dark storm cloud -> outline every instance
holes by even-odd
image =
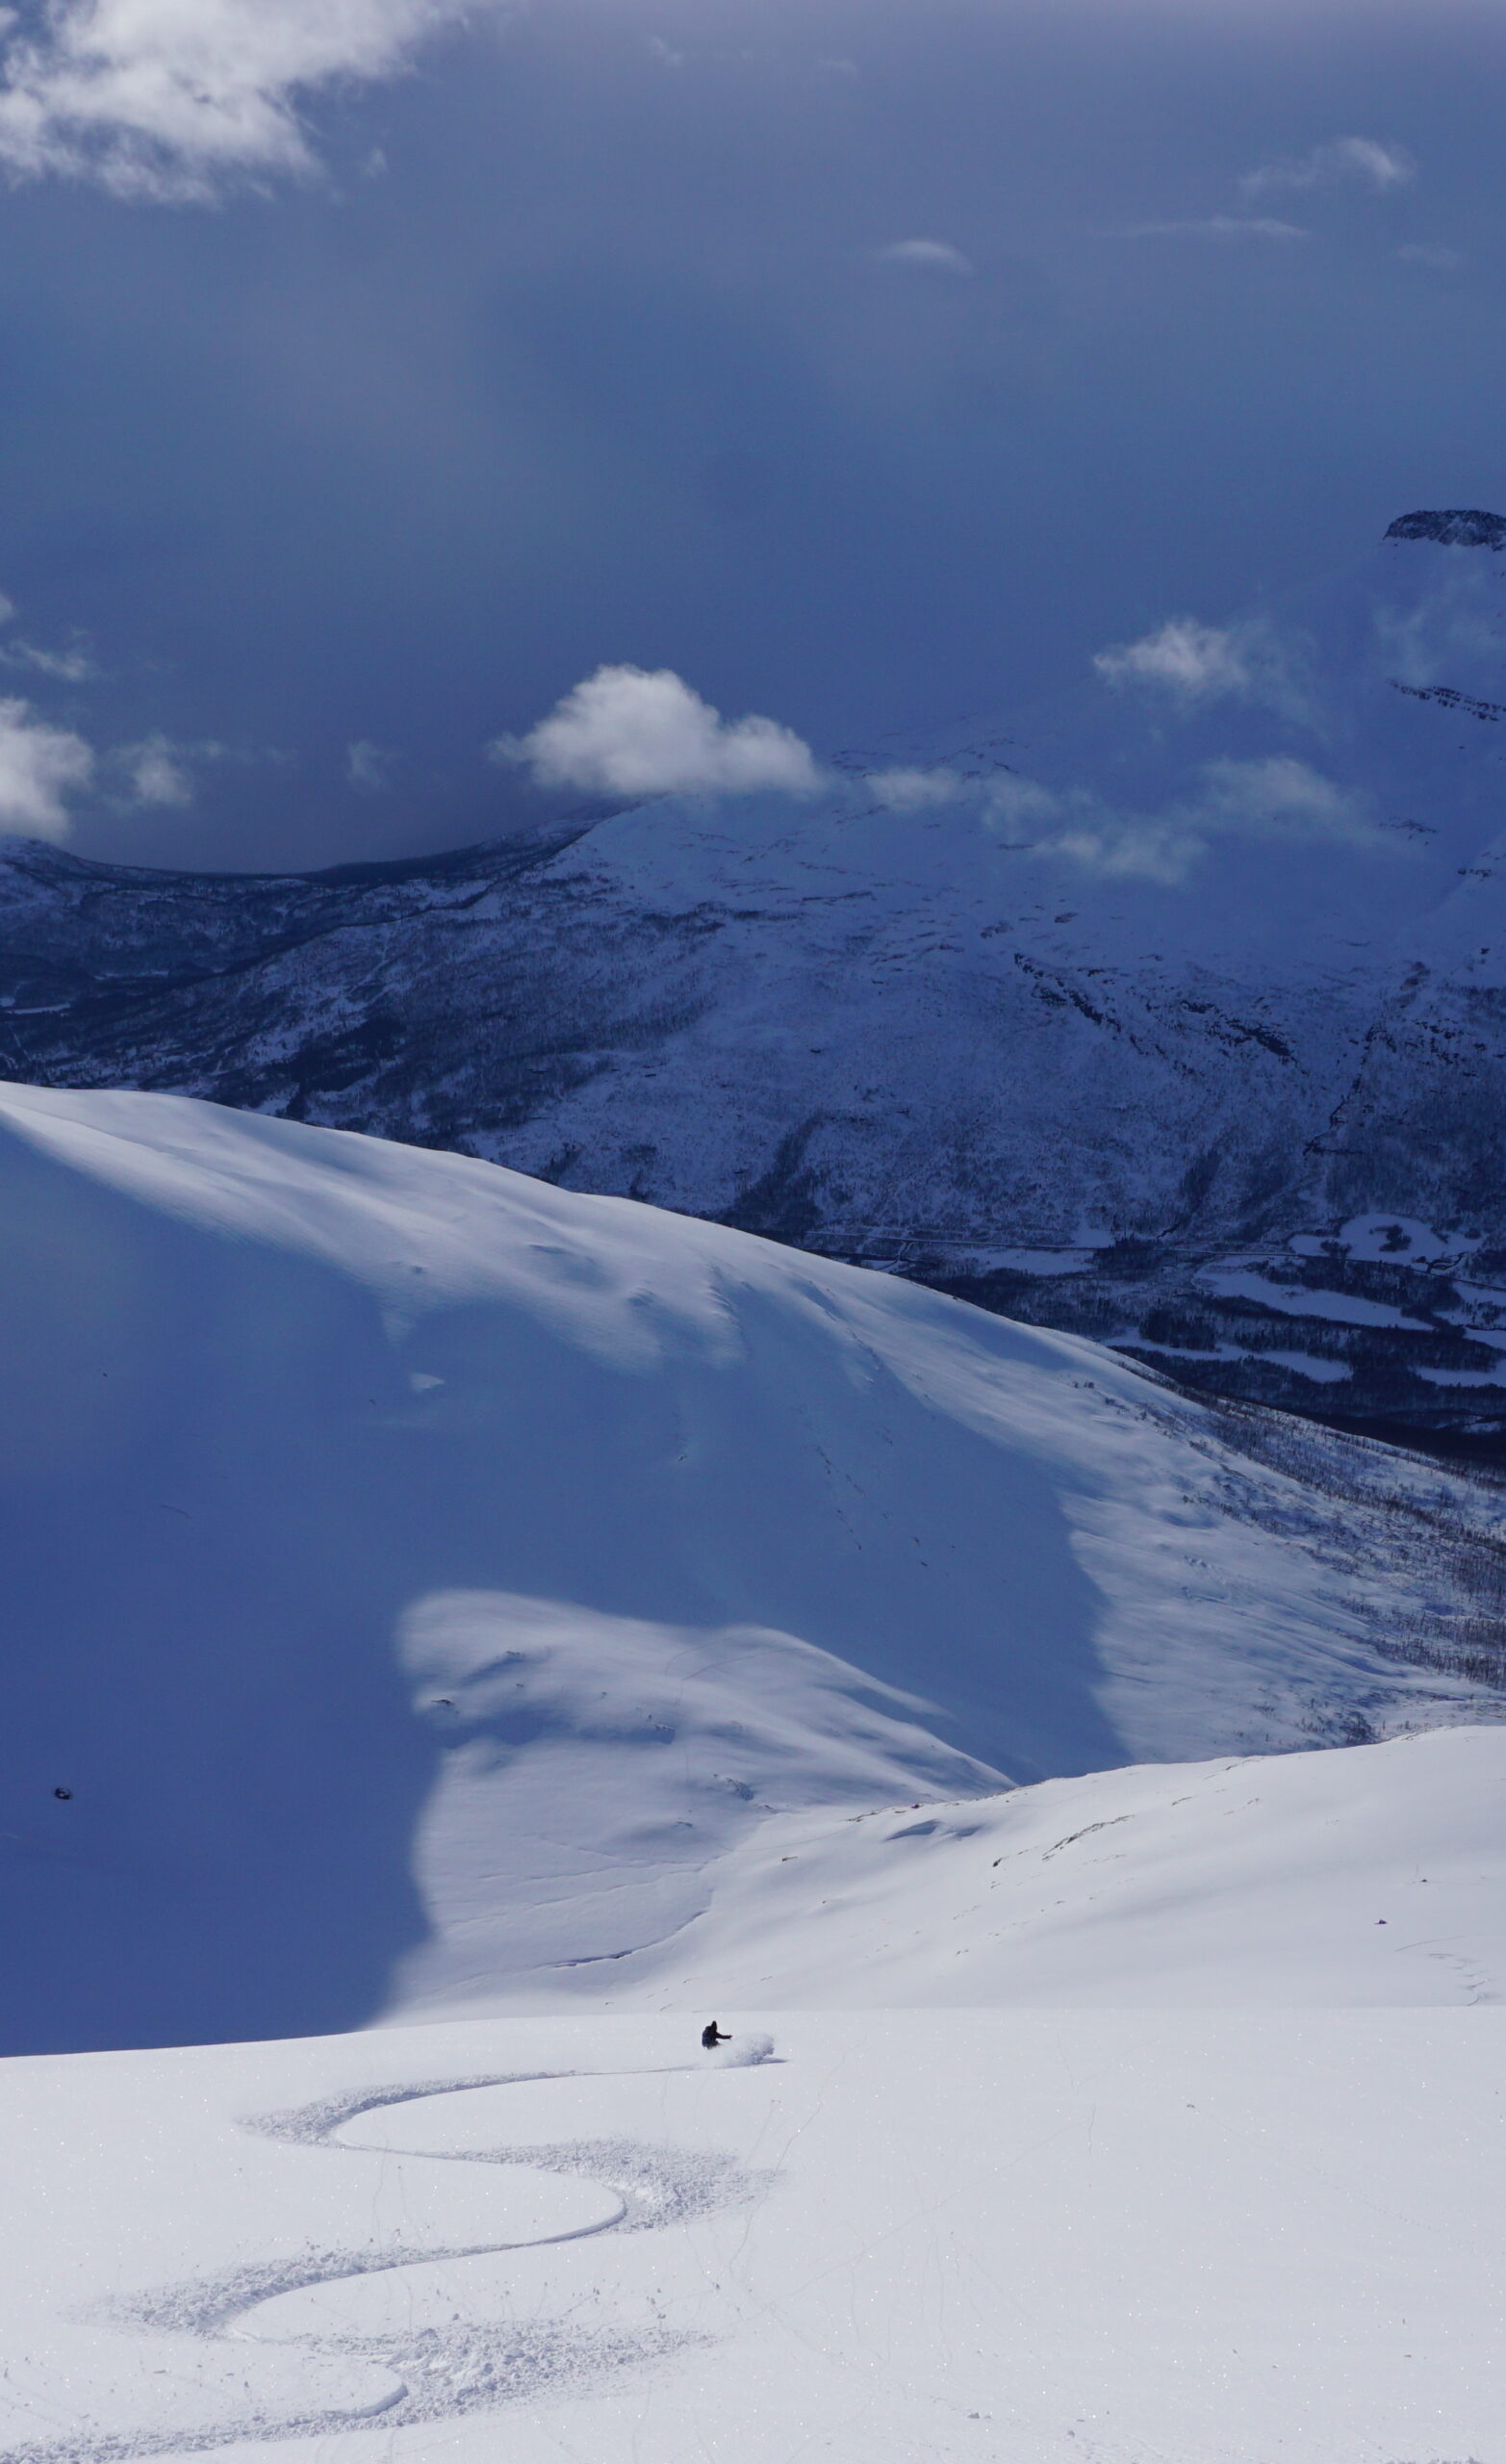
[[[715,710],[767,713],[824,756],[895,724],[1030,700],[1087,672],[1093,654],[1195,611],[1208,624],[1363,548],[1413,502],[1506,503],[1496,407],[1506,369],[1494,94],[1506,59],[1499,11],[1425,5],[1016,5],[1016,0],[537,0],[529,10],[346,0],[137,0],[20,16],[0,139],[13,168],[0,288],[9,383],[0,481],[0,583],[21,612],[0,638],[64,663],[12,669],[22,769],[42,757],[38,726],[81,749],[47,793],[86,851],[233,865],[325,861],[487,834],[554,807],[484,747],[528,732],[600,670],[671,671]],[[186,22],[200,49],[186,65],[171,45]]]

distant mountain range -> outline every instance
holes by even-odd
[[[292,878],[170,873],[89,863],[35,843],[12,843],[0,864],[0,1070],[48,1087],[159,1089],[497,1160],[569,1188],[619,1193],[913,1275],[1022,1319],[1093,1334],[1185,1382],[1396,1433],[1499,1440],[1506,1420],[1506,517],[1456,510],[1408,514],[1348,573],[1221,626],[1183,617],[1105,652],[1082,690],[1043,712],[932,731],[839,757],[819,797],[659,798],[544,841]]]

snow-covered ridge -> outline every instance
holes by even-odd
[[[592,1973],[513,1979],[497,1998],[515,2010],[604,2001],[610,2008],[734,2007],[752,1991],[774,2007],[1103,2008],[1495,2005],[1506,1993],[1506,1731],[1477,1728],[1343,1751],[1132,1768],[1038,1784],[1005,1797],[932,1802],[861,1814],[800,1813],[779,1818],[711,1871],[709,1907],[676,1938]]]
[[[1475,1288],[1506,1283],[1506,992],[1500,706],[1506,702],[1506,568],[1492,548],[1504,516],[1410,513],[1350,573],[1217,626],[1185,615],[1105,654],[1091,680],[1057,708],[958,722],[837,756],[822,796],[660,799],[538,844],[287,880],[153,874],[19,846],[0,865],[0,1068],[43,1083],[155,1088],[487,1157],[571,1187],[626,1194],[958,1289],[1002,1310],[1133,1346],[1192,1383],[1391,1427],[1506,1429],[1497,1302],[1471,1299],[1443,1261],[1468,1252]],[[1432,1251],[1329,1256],[1324,1281],[1392,1313],[1384,1326],[1335,1319],[1316,1346],[1279,1295],[1306,1286],[1313,1251],[1359,1218],[1425,1226]],[[1206,1269],[1261,1275],[1262,1300],[1214,1291]]]
[[[574,1195],[485,1165],[159,1096],[8,1091],[0,1107],[0,1442],[11,1698],[0,1752],[7,2028],[12,2048],[299,2032],[495,1988],[530,1970],[563,1978],[673,1939],[709,1905],[711,1869],[777,1818],[996,1793],[1006,1784],[1148,1760],[1282,1749],[1495,1716],[1502,1676],[1492,1637],[1504,1516],[1495,1493],[1346,1440],[1197,1404],[1086,1343],[1018,1326],[917,1288],[620,1199]]]

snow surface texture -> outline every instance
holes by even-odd
[[[587,2389],[625,2365],[651,2360],[700,2339],[657,2322],[630,2329],[571,2321],[418,2321],[416,2285],[433,2297],[436,2265],[488,2258],[609,2232],[656,2231],[751,2202],[767,2181],[724,2154],[624,2139],[460,2149],[442,2143],[448,2107],[484,2090],[532,2084],[560,2075],[537,2072],[372,2088],[253,2119],[245,2126],[270,2139],[306,2147],[374,2148],[421,2159],[396,2186],[402,2225],[396,2240],[385,2217],[373,2213],[359,2246],[314,2249],[108,2300],[95,2315],[112,2325],[220,2341],[267,2336],[347,2366],[312,2372],[313,2407],[270,2421],[252,2406],[223,2424],[78,2431],[9,2447],[3,2464],[114,2464],[120,2457],[204,2451],[248,2438],[321,2436],[377,2417],[390,2428],[460,2417],[548,2392]],[[380,2123],[354,2137],[351,2126],[418,2103],[441,2105],[440,2118],[424,2117],[433,2144],[406,2149]],[[770,2037],[747,2034],[702,2057],[701,2068],[748,2068],[774,2055]],[[490,2184],[469,2184],[462,2198],[427,2169],[436,2161],[507,2168],[499,2196]],[[495,2234],[500,2220],[507,2238],[443,2243],[434,2226],[462,2213]],[[344,2399],[336,2388],[352,2377],[387,2382]],[[392,2169],[384,2167],[376,2208],[391,2204]],[[370,2297],[372,2278],[402,2278],[380,2286],[381,2304]]]
[[[874,2007],[1492,2005],[1506,1999],[1506,1732],[1483,1730],[1438,1733],[1342,1752],[1138,1768],[1041,1784],[1005,1796],[842,1815],[804,1813],[781,1818],[712,1870],[710,1907],[671,1942],[649,1949],[594,1980],[597,1995],[612,2005],[712,2007],[753,1988],[779,2007],[827,2007],[834,1999]],[[520,1983],[510,1993],[519,2008],[537,2001]]]
[[[1011,1782],[1490,1720],[1499,1711],[1489,1621],[1470,1610],[1469,1581],[1501,1566],[1503,1501],[1441,1472],[1328,1433],[1234,1426],[1088,1344],[1015,1326],[920,1289],[623,1201],[564,1194],[485,1165],[160,1097],[9,1091],[0,1106],[0,1457],[10,1677],[0,1753],[0,1961],[11,2051],[304,2033],[518,1989],[545,2003],[608,1991],[614,1969],[674,1940],[715,1904],[719,1865],[782,1820],[993,1794]],[[868,1998],[853,1964],[828,1977],[829,1996]]]
[[[1488,516],[1406,518],[1348,573],[1231,623],[1177,622],[1107,654],[1095,676],[1058,707],[957,725],[839,757],[820,797],[661,798],[541,843],[297,879],[227,879],[93,865],[22,845],[0,864],[0,1069],[55,1084],[168,1088],[273,1113],[481,1154],[575,1188],[617,1191],[968,1291],[993,1307],[1136,1347],[1195,1386],[1415,1428],[1506,1429],[1506,567]],[[1311,1312],[1311,1290],[1359,1304]]]
[[[1506,2385],[1501,2338],[1506,2015],[1499,2012],[894,2012],[771,2016],[779,2056],[751,2068],[702,2069],[693,2022],[647,2015],[426,2025],[338,2039],[0,2065],[0,2153],[16,2231],[0,2258],[3,2464],[95,2464],[210,2451],[344,2464],[551,2464],[706,2455],[729,2464],[1502,2464]],[[724,2013],[734,2032],[770,2017]]]

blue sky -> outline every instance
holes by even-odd
[[[886,729],[1025,704],[1078,682],[1099,649],[1181,615],[1216,618],[1363,552],[1395,513],[1425,503],[1506,505],[1506,198],[1498,137],[1506,20],[1498,6],[1124,0],[479,0],[464,14],[444,0],[63,0],[51,17],[23,3],[5,41],[0,585],[14,611],[1,630],[0,821],[123,860],[262,868],[405,853],[494,835],[571,803],[486,747],[525,733],[601,665],[670,669],[728,715],[761,714],[826,753]]]

